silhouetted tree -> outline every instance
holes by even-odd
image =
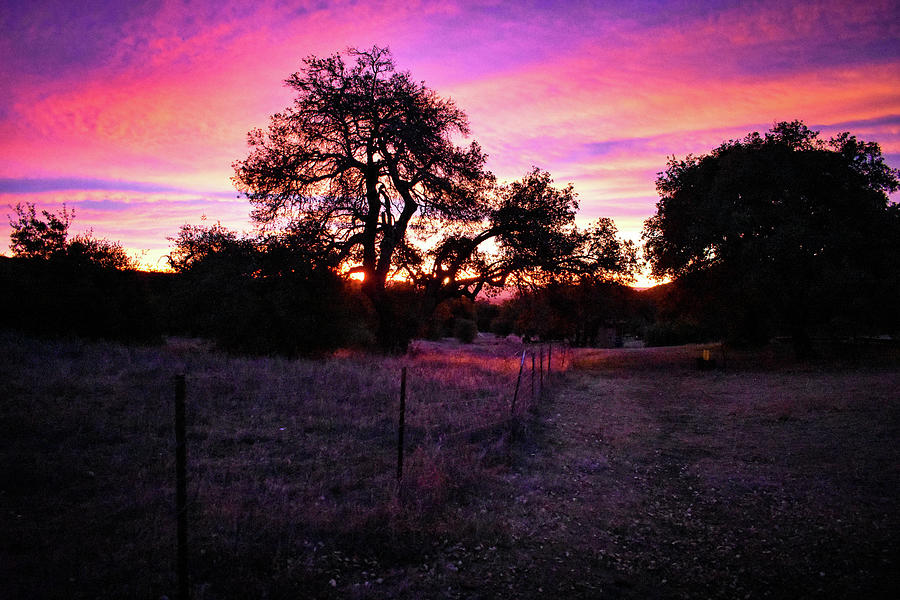
[[[474,323],[476,318],[476,308],[474,303],[466,297],[446,299],[436,306],[433,310],[429,310],[430,316],[426,319],[423,327],[419,334],[430,339],[437,339],[444,337],[455,336],[455,330],[459,321],[470,321]]]
[[[136,261],[129,257],[120,243],[94,237],[92,232],[81,234],[69,241],[68,230],[75,217],[74,211],[68,211],[64,204],[61,212],[53,213],[42,209],[43,219],[37,216],[36,206],[31,203],[20,204],[15,205],[16,218],[9,216],[9,223],[12,229],[10,235],[10,248],[15,256],[28,259],[65,260],[73,264],[90,263],[102,268],[121,270],[136,269]]]
[[[65,253],[68,260],[75,262],[88,262],[105,269],[120,270],[135,270],[138,266],[135,260],[127,254],[121,243],[103,238],[99,239],[94,237],[92,231],[84,234],[80,234],[68,242]]]
[[[246,255],[253,252],[254,244],[251,240],[240,240],[236,231],[229,230],[218,222],[211,226],[183,224],[177,236],[168,238],[173,244],[173,249],[166,257],[170,267],[177,273],[184,273],[202,264],[207,264],[212,260],[227,260],[233,264],[240,263],[239,269],[245,266],[246,260],[235,260],[235,255]]]
[[[520,181],[498,189],[493,175],[484,170],[485,156],[476,142],[463,149],[454,145],[452,136],[469,133],[465,113],[406,73],[398,73],[388,49],[376,47],[369,50],[348,50],[356,65],[348,65],[342,56],[306,58],[304,69],[286,81],[298,93],[293,106],[272,117],[269,129],[250,132],[250,157],[235,164],[235,184],[254,204],[253,218],[262,228],[299,227],[320,262],[364,275],[363,288],[379,315],[378,337],[385,347],[401,346],[398,305],[408,305],[404,291],[392,298],[387,286],[391,274],[402,273],[425,294],[416,311],[424,316],[448,299],[464,296],[473,299],[485,288],[498,288],[511,283],[534,285],[561,277],[591,274],[627,279],[636,264],[634,246],[617,239],[612,221],[603,218],[586,231],[573,225],[577,204],[572,186],[556,189],[548,173],[535,169]]]
[[[860,321],[874,305],[882,305],[892,292],[887,286],[896,281],[898,208],[889,201],[887,193],[898,189],[897,171],[886,166],[877,143],[863,142],[846,132],[826,141],[799,121],[778,123],[764,136],[753,132],[741,140],[727,141],[706,155],[672,159],[657,181],[659,197],[656,214],[644,223],[645,253],[656,276],[672,276],[679,282],[690,282],[694,289],[715,292],[706,297],[717,305],[728,330],[737,337],[763,337],[779,329],[792,335],[798,355],[810,352],[810,329],[833,321],[838,316]]]
[[[42,210],[43,219],[38,218],[35,205],[31,203],[19,204],[14,207],[16,218],[8,216],[10,225],[12,229],[10,235],[10,248],[14,255],[26,258],[35,258],[48,259],[55,255],[63,253],[66,249],[69,227],[74,217],[74,212],[69,212],[64,205],[60,213],[52,213],[46,210]]]
[[[461,149],[450,140],[455,134],[468,134],[467,118],[454,104],[397,69],[388,49],[376,47],[366,50],[348,50],[356,65],[347,65],[341,55],[306,58],[304,71],[293,74],[285,83],[298,93],[293,106],[273,116],[267,131],[255,130],[249,134],[250,156],[235,164],[235,184],[254,203],[253,219],[262,226],[270,227],[301,220],[311,223],[338,260],[351,263],[354,270],[364,274],[363,288],[379,309],[396,252],[417,217],[431,221],[478,221],[485,215],[479,197],[492,178],[483,169],[485,157],[477,143]],[[384,322],[381,333],[386,334],[394,324]]]
[[[611,219],[601,218],[584,231],[575,226],[575,215],[579,205],[572,184],[561,189],[554,187],[549,172],[535,168],[521,180],[498,189],[487,206],[487,216],[481,230],[471,226],[461,233],[447,235],[426,253],[406,244],[401,255],[403,267],[408,276],[425,290],[426,295],[435,305],[447,299],[462,296],[473,300],[485,288],[499,289],[511,284],[521,287],[530,287],[587,277],[609,280],[627,281],[632,278],[637,262],[633,243],[616,238],[617,231]],[[490,250],[484,250],[490,243],[495,247]]]
[[[127,255],[120,243],[96,238],[89,232],[69,239],[68,232],[75,215],[64,207],[59,214],[41,210],[42,219],[32,203],[15,206],[16,218],[10,217],[12,258],[4,262],[0,274],[0,288],[5,292],[0,299],[0,325],[51,336],[70,335],[131,341],[151,341],[159,336],[158,320],[149,297],[149,279],[136,271],[135,261]]]
[[[637,292],[618,282],[600,279],[582,278],[575,281],[560,281],[530,289],[523,289],[514,297],[503,303],[497,323],[500,333],[514,332],[524,336],[543,339],[565,339],[575,346],[609,346],[614,340],[607,339],[607,332],[612,331],[620,335],[627,331],[638,333],[643,330],[644,318],[640,313],[641,305]]]
[[[500,311],[500,307],[498,303],[492,302],[485,300],[478,300],[476,303],[476,322],[478,331],[488,332],[495,331],[494,326],[494,321],[499,315]]]

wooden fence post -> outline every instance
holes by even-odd
[[[402,367],[401,372],[400,406],[399,415],[398,438],[397,479],[398,483],[402,482],[403,468],[404,438],[405,416],[406,390],[407,367]]]
[[[186,391],[185,374],[177,374],[175,378],[175,412],[176,446],[176,504],[177,526],[177,556],[176,567],[178,591],[179,600],[189,600],[187,521],[187,474],[186,437],[185,415]]]

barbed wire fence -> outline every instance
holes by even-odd
[[[210,500],[232,491],[213,490],[234,479],[246,479],[247,475],[230,471],[246,462],[266,463],[268,495],[283,490],[286,504],[299,513],[307,513],[310,504],[333,517],[352,494],[365,505],[395,503],[402,509],[406,501],[433,493],[431,476],[445,481],[448,462],[471,455],[471,446],[506,446],[507,453],[521,419],[547,398],[556,375],[568,368],[568,346],[558,343],[530,344],[511,356],[460,359],[450,356],[427,360],[388,360],[388,366],[357,361],[352,368],[366,372],[361,376],[342,369],[340,362],[323,363],[322,368],[288,373],[283,377],[254,377],[249,373],[186,370],[174,378],[176,406],[176,491],[177,540],[176,563],[179,597],[189,597],[188,549],[189,505],[202,502],[209,512],[222,512]],[[230,498],[217,504],[245,504],[248,498]],[[193,464],[187,464],[188,440],[194,443],[189,453]],[[189,483],[193,488],[189,502],[185,491]],[[302,470],[303,482],[291,478]],[[249,381],[234,383],[243,374]],[[247,481],[248,489],[260,483]]]

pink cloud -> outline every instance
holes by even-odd
[[[171,251],[171,245],[167,238],[176,235],[181,225],[186,223],[199,224],[205,218],[210,222],[221,221],[225,226],[238,231],[250,231],[247,202],[243,200],[211,197],[182,192],[151,193],[146,192],[80,191],[75,190],[28,194],[0,194],[0,205],[7,207],[20,203],[30,202],[36,204],[39,210],[60,211],[64,205],[75,212],[75,218],[70,230],[70,237],[91,230],[95,236],[121,242],[131,253],[138,255],[144,267],[153,269],[164,268],[166,264],[164,257]],[[5,217],[0,224],[0,251],[7,251],[10,231],[8,221]],[[3,216],[14,211],[7,209]]]
[[[11,40],[0,43],[0,75],[14,83],[0,106],[0,178],[71,177],[153,183],[196,193],[85,192],[4,195],[7,205],[30,197],[42,204],[70,199],[83,209],[77,221],[132,247],[162,247],[183,221],[196,222],[201,214],[235,224],[246,223],[247,201],[210,199],[202,192],[231,192],[231,163],[246,156],[245,134],[292,101],[282,82],[308,54],[326,55],[349,47],[390,43],[400,66],[453,100],[471,117],[472,135],[490,154],[489,167],[505,180],[521,177],[533,164],[549,170],[559,183],[574,182],[586,216],[613,216],[626,237],[639,237],[641,220],[654,212],[654,174],[665,168],[666,156],[705,152],[725,140],[769,127],[774,121],[799,118],[831,135],[844,123],[870,123],[848,128],[863,138],[881,142],[885,153],[900,153],[898,123],[883,118],[900,114],[900,79],[891,1],[851,5],[839,0],[786,6],[781,2],[755,2],[724,10],[697,4],[677,10],[659,3],[659,14],[629,12],[628,5],[561,4],[549,10],[539,3],[443,2],[249,3],[225,0],[215,2],[164,2],[153,13],[128,4],[121,14],[79,15],[77,31],[55,21],[52,9],[23,24],[21,35],[37,41],[28,47],[47,50],[40,63],[30,63]],[[87,26],[94,41],[84,39],[80,30]],[[52,48],[53,36],[60,37],[60,50]]]
[[[285,20],[285,9],[262,6],[237,26],[231,23],[218,23],[184,34],[183,4],[165,3],[158,14],[139,28],[132,23],[110,51],[118,57],[109,62],[128,68],[99,68],[93,78],[54,81],[34,88],[18,88],[11,118],[2,127],[7,136],[0,155],[21,172],[38,162],[42,169],[65,174],[93,170],[95,175],[121,175],[128,170],[152,170],[152,176],[178,176],[199,171],[220,177],[222,186],[229,187],[230,163],[246,151],[245,136],[250,128],[265,125],[267,116],[289,104],[290,96],[281,83],[289,74],[299,68],[301,57],[311,53],[327,54],[344,48],[334,46],[334,39],[354,40],[365,46],[372,30],[391,31],[389,19],[405,17],[403,13],[378,12],[365,3],[352,9],[336,5],[326,10],[311,9],[298,21]]]

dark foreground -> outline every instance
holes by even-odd
[[[174,474],[171,393],[172,372],[187,371],[189,386],[205,393],[189,397],[190,586],[194,598],[895,598],[897,589],[900,471],[900,366],[891,359],[800,365],[733,356],[727,372],[698,372],[692,367],[698,348],[583,351],[570,354],[571,367],[515,421],[497,426],[483,399],[505,398],[517,365],[506,365],[518,348],[427,350],[407,359],[336,358],[321,363],[230,359],[193,347],[145,349],[78,342],[41,342],[6,335],[0,377],[0,598],[157,598],[175,596]],[[394,375],[401,363],[415,373],[446,373],[413,390],[404,491],[398,496],[394,473],[396,433]],[[452,407],[445,416],[430,409],[438,404]]]

